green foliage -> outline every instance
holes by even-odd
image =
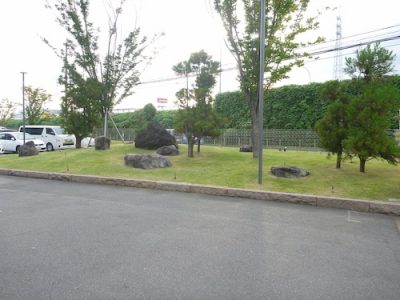
[[[358,79],[362,79],[368,82],[377,80],[382,78],[386,75],[393,71],[394,67],[393,63],[395,58],[393,52],[381,47],[379,43],[375,43],[372,49],[371,45],[367,45],[363,50],[357,50],[356,56],[355,58],[347,57],[346,60],[346,67],[344,71],[351,76]]]
[[[90,0],[56,0],[53,5],[48,2],[47,7],[54,10],[56,14],[58,24],[65,29],[69,36],[66,45],[66,50],[59,51],[55,50],[59,57],[64,60],[64,69],[68,74],[75,73],[81,75],[81,81],[88,79],[98,82],[101,86],[99,98],[95,99],[97,108],[99,106],[104,117],[107,111],[111,111],[114,105],[133,93],[132,88],[139,83],[139,76],[138,65],[146,62],[151,58],[143,56],[143,51],[152,41],[148,42],[146,37],[140,37],[140,27],[127,32],[126,36],[121,38],[120,26],[118,22],[123,10],[122,7],[125,1],[120,1],[120,6],[115,9],[112,16],[108,21],[108,34],[107,47],[104,55],[101,55],[98,41],[99,37],[99,30],[90,20]],[[64,84],[76,84],[76,82],[69,82],[69,80],[61,76],[60,81]],[[44,42],[50,45],[48,41],[44,39]]]
[[[39,124],[44,125],[55,125],[60,126],[63,124],[63,120],[61,116],[56,116],[58,115],[51,114],[45,111],[43,114]]]
[[[96,80],[90,79],[83,79],[80,75],[75,72],[71,72],[71,81],[74,84],[70,84],[65,97],[63,97],[61,106],[62,110],[61,117],[62,115],[63,120],[62,124],[66,131],[76,136],[76,147],[80,148],[82,139],[87,136],[91,136],[95,129],[95,128],[99,126],[101,119],[101,106],[98,100],[102,92],[102,84]]]
[[[154,120],[157,112],[155,107],[151,104],[146,104],[143,108],[136,111],[132,113],[118,114],[113,116],[114,122],[116,122],[117,127],[128,128],[132,128],[137,133],[144,130],[148,125],[150,123]]]
[[[253,157],[257,156],[258,150],[258,124],[259,120],[258,103],[258,82],[260,66],[259,61],[259,24],[260,6],[258,1],[214,0],[214,6],[221,18],[226,31],[229,48],[238,64],[240,87],[249,108],[251,118],[253,151]],[[307,16],[306,11],[310,0],[283,0],[279,1],[265,1],[265,14],[266,18],[265,27],[265,62],[262,66],[267,75],[265,86],[267,95],[271,85],[287,77],[292,67],[303,65],[303,58],[308,55],[297,50],[307,44],[314,44],[320,42],[320,37],[310,43],[300,43],[298,37],[305,32],[316,29],[318,25],[316,18]]]
[[[273,89],[265,96],[264,113],[264,127],[272,129],[312,129],[317,121],[322,117],[326,109],[326,104],[320,96],[320,89],[323,84],[315,83],[305,85],[291,85]],[[244,101],[244,95],[240,92],[228,92],[217,95],[215,102],[216,111],[223,117],[227,119],[226,128],[251,128],[250,112],[248,107]]]
[[[145,121],[148,123],[154,120],[157,111],[156,108],[150,103],[148,104],[146,104],[143,109],[143,113]]]
[[[34,88],[30,86],[25,87],[25,92],[27,99],[26,112],[27,120],[27,124],[35,125],[36,124],[40,124],[45,111],[43,105],[51,99],[51,95],[44,90],[39,88]]]
[[[169,110],[167,111],[157,111],[157,112],[154,119],[155,121],[165,128],[173,128],[174,124],[174,121],[177,115],[177,110]]]
[[[0,102],[0,125],[4,126],[4,124],[14,116],[15,110],[16,109],[15,104],[11,101],[7,99],[2,99]]]
[[[323,118],[318,121],[316,125],[316,129],[320,139],[320,146],[337,155],[336,168],[341,168],[342,155],[344,152],[344,143],[348,136],[349,125],[348,107],[351,100],[351,96],[348,92],[348,82],[332,81],[328,82],[321,88],[321,96],[329,102],[328,108]]]
[[[112,117],[115,123],[117,128],[129,128],[130,126],[130,120],[132,117],[134,113],[132,112],[125,112],[127,113],[122,113],[112,114]],[[108,126],[110,129],[113,125],[112,123],[108,122]]]
[[[211,93],[216,81],[215,77],[219,72],[219,63],[213,60],[204,50],[194,53],[192,53],[188,61],[183,61],[172,67],[176,74],[188,76],[193,73],[196,77],[195,83],[190,91],[188,88],[179,90],[176,94],[178,100],[178,104],[180,108],[177,114],[174,127],[178,132],[184,133],[187,138],[188,144],[188,157],[193,157],[193,147],[195,142],[198,141],[198,152],[200,152],[200,141],[202,137],[218,135],[221,121],[212,106],[212,98]]]
[[[218,94],[215,99],[214,104],[215,109],[218,114],[226,119],[225,128],[251,128],[251,124],[249,108],[244,99],[243,93],[239,91],[233,92],[227,92]]]
[[[22,119],[9,119],[4,122],[0,123],[0,125],[10,129],[18,129],[20,125],[21,126],[23,122]]]
[[[363,95],[352,98],[348,112],[348,117],[349,125],[348,136],[344,144],[346,151],[359,157],[360,161],[360,171],[365,173],[365,165],[366,161],[372,158],[381,158],[392,164],[398,163],[400,158],[400,149],[393,137],[389,137],[386,132],[390,125],[390,119],[386,116],[395,108],[400,107],[400,90],[389,86],[373,84],[368,84],[364,89]]]
[[[271,90],[265,99],[264,112],[264,128],[281,129],[313,129],[317,121],[324,115],[326,108],[326,104],[320,96],[320,90],[322,85],[318,83],[313,83],[306,85],[291,85],[285,86]]]

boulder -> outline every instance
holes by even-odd
[[[172,166],[172,165],[168,158],[165,157],[157,154],[126,154],[124,158],[125,164],[127,166],[131,166],[134,168],[148,169],[157,168],[163,168]]]
[[[104,136],[100,136],[95,139],[95,150],[109,150],[110,148],[111,141],[108,137]]]
[[[157,149],[157,154],[165,156],[174,156],[179,155],[179,151],[175,145],[171,145],[169,146],[164,146]]]
[[[271,172],[274,176],[278,177],[287,178],[298,178],[308,176],[310,173],[306,170],[297,167],[291,166],[279,166],[277,167],[273,167],[271,168]]]
[[[39,153],[39,151],[37,150],[33,141],[29,141],[24,144],[26,145],[21,145],[19,148],[19,153],[18,151],[19,157],[26,156],[31,156],[38,155]]]
[[[245,145],[240,147],[240,152],[252,152],[253,150],[252,146],[248,145]]]
[[[153,122],[154,123],[150,123],[146,129],[139,133],[137,135],[135,139],[135,147],[138,148],[150,150],[155,150],[161,147],[165,146],[176,145],[176,141],[175,137],[168,133],[162,126],[157,123]]]

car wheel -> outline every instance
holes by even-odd
[[[54,149],[52,144],[51,143],[47,143],[46,148],[47,151],[53,151]]]
[[[16,153],[19,154],[20,152],[20,146],[17,146],[16,149]]]

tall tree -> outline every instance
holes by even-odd
[[[389,116],[393,109],[400,106],[400,90],[390,86],[373,83],[365,87],[362,95],[354,97],[351,102],[349,108],[349,123],[348,136],[344,142],[344,146],[348,152],[358,156],[360,163],[360,172],[365,172],[365,165],[368,160],[374,158],[380,158],[385,160],[392,164],[397,164],[400,160],[400,148],[394,138],[388,136],[386,132],[390,127],[390,120]]]
[[[319,135],[321,146],[330,152],[337,155],[336,166],[337,170],[341,168],[341,164],[344,152],[344,143],[348,136],[349,122],[348,111],[348,107],[351,100],[351,96],[347,91],[348,83],[336,81],[332,81],[326,83],[323,87],[321,93],[322,98],[329,103],[327,111],[322,119],[319,120],[316,125],[316,129]]]
[[[259,57],[259,22],[260,8],[259,1],[239,0],[214,0],[214,7],[221,17],[227,34],[227,44],[237,63],[239,71],[239,78],[240,86],[250,110],[252,131],[253,157],[258,156],[258,143],[259,113],[264,113],[258,111],[259,104],[258,95]],[[264,69],[267,75],[264,86],[267,92],[272,85],[280,80],[288,77],[288,72],[295,66],[300,66],[304,63],[302,59],[307,53],[300,53],[297,49],[302,46],[307,45],[298,40],[300,34],[317,28],[318,24],[315,17],[305,17],[310,0],[273,0],[266,2],[265,13],[266,17],[265,28],[266,37],[265,58]],[[318,38],[309,44],[313,44],[322,41]],[[239,1],[243,5],[238,5]]]
[[[44,106],[46,102],[50,101],[51,95],[44,90],[39,88],[34,88],[30,86],[25,87],[25,91],[27,98],[26,115],[27,113],[27,122],[32,125],[39,124],[45,111]]]
[[[349,124],[348,137],[345,142],[346,151],[358,156],[360,161],[360,172],[365,172],[365,165],[367,160],[371,158],[381,158],[393,164],[397,163],[400,151],[394,140],[386,135],[386,131],[390,128],[391,120],[394,116],[394,113],[400,105],[400,97],[399,90],[388,84],[384,79],[388,75],[393,71],[395,55],[390,51],[380,46],[377,42],[372,48],[370,44],[357,52],[355,58],[346,58],[346,65],[345,72],[353,77],[353,84],[361,87],[361,95],[352,98],[349,108]]]
[[[76,83],[68,87],[66,94],[62,101],[61,108],[62,123],[67,132],[74,134],[76,138],[76,148],[81,148],[81,140],[87,136],[91,136],[95,128],[98,127],[101,121],[101,108],[98,101],[99,97],[101,97],[102,85],[98,81],[90,79],[82,79],[79,74],[75,77],[72,71],[70,78],[75,78],[72,80]]]
[[[68,79],[61,77],[61,82],[73,86],[90,80],[100,86],[100,95],[95,99],[103,117],[118,103],[133,93],[133,87],[139,83],[139,65],[149,63],[150,57],[144,56],[144,50],[153,41],[148,41],[146,37],[141,37],[140,28],[136,28],[128,32],[125,37],[121,39],[119,20],[122,14],[125,0],[121,0],[119,5],[113,12],[109,20],[107,46],[104,56],[100,54],[101,50],[99,46],[99,31],[90,20],[90,0],[55,0],[53,4],[47,4],[48,7],[56,11],[58,24],[65,29],[69,36],[65,49],[57,51],[47,40],[43,40],[51,46],[64,61],[64,67],[67,73],[75,72],[75,81]],[[77,75],[81,76],[80,80]]]
[[[5,122],[13,117],[16,109],[15,104],[11,101],[5,98],[0,101],[0,124],[3,125],[4,125]]]
[[[367,82],[375,81],[380,79],[392,72],[394,68],[393,61],[394,63],[395,56],[393,52],[381,47],[379,43],[375,43],[372,48],[370,44],[361,50],[357,50],[355,58],[349,57],[345,58],[346,64],[344,71],[352,77],[356,79],[361,79]]]
[[[194,53],[192,53],[189,60],[179,63],[172,68],[177,74],[186,76],[193,75],[196,77],[195,82],[191,90],[188,86],[176,93],[180,109],[177,114],[175,125],[176,129],[182,132],[186,135],[188,142],[188,157],[193,157],[193,147],[195,142],[198,141],[198,151],[200,151],[200,144],[201,138],[207,135],[217,135],[220,123],[220,119],[215,112],[212,106],[212,90],[217,82],[215,78],[219,71],[219,63],[213,60],[211,56],[207,54],[204,50]]]

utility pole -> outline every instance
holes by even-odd
[[[23,144],[25,145],[25,112],[25,76],[26,72],[20,72],[22,75],[22,105],[23,113],[22,111],[23,119]]]
[[[220,65],[219,80],[219,92],[221,95],[222,91],[222,49],[220,46]]]
[[[263,128],[264,94],[264,77],[265,55],[265,0],[260,0],[260,19],[259,24],[260,28],[259,29],[259,56],[260,60],[259,65],[259,100],[258,98],[259,104],[259,128],[258,157],[259,162],[258,173],[258,182],[261,186],[263,178],[263,143],[264,132]]]
[[[67,97],[68,81],[68,73],[67,69],[68,59],[68,44],[66,40],[65,47],[65,56],[64,61],[65,83],[65,89],[64,94],[65,92],[65,97]]]
[[[334,80],[338,80],[338,81],[342,80],[343,74],[343,70],[341,53],[342,41],[342,23],[341,16],[337,16],[336,33],[335,53],[334,64],[333,76]]]

